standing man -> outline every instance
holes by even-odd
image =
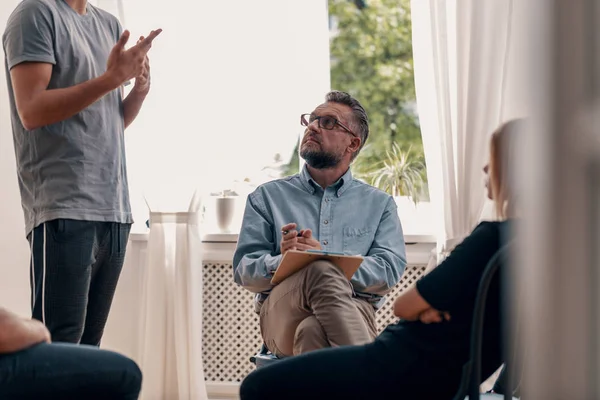
[[[383,298],[400,279],[406,265],[405,246],[402,229],[394,199],[388,194],[353,178],[350,165],[366,142],[369,131],[367,114],[360,102],[345,92],[333,91],[326,95],[325,102],[300,118],[301,125],[306,127],[299,154],[307,163],[299,174],[270,182],[258,187],[248,198],[233,264],[234,282],[257,294],[256,302],[262,337],[269,350],[279,357],[296,355],[331,346],[356,345],[371,342],[377,335],[375,311],[382,303]],[[321,250],[364,256],[364,260],[350,282],[339,268],[327,261],[316,261],[275,286],[269,282],[287,250]]]
[[[47,325],[54,341],[99,345],[122,267],[132,219],[129,200],[124,143],[124,130],[135,119],[150,89],[150,72],[147,54],[160,30],[153,31],[130,49],[124,49],[131,33],[122,29],[116,17],[81,0],[23,0],[9,18],[3,40],[18,178],[25,217],[26,233],[31,249],[31,283],[33,317]],[[122,86],[134,78],[136,84],[124,100]]]

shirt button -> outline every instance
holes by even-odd
[[[326,240],[325,239],[322,243],[324,244],[322,245],[328,245],[328,241]]]
[[[328,202],[331,200],[328,198],[326,198],[325,201]]]
[[[328,224],[328,220],[325,220],[324,223],[326,226]]]

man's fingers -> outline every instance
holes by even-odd
[[[117,43],[116,46],[121,49],[124,49],[126,44],[128,41],[130,37],[130,32],[127,30],[125,30],[122,34]]]
[[[300,243],[308,245],[312,247],[316,247],[319,243],[318,241],[313,238],[299,237],[297,239],[298,243]]]
[[[289,231],[284,235],[283,236],[283,240],[288,241],[288,240],[292,240],[296,241],[298,236],[298,232],[294,229],[293,229]]]
[[[281,242],[281,248],[285,248],[296,244],[297,242],[297,237],[295,236],[286,239],[285,237],[284,237]],[[290,232],[290,236],[292,233],[293,232]]]
[[[152,46],[152,42],[156,36],[162,32],[161,28],[160,30],[153,31],[146,37],[140,36],[140,40],[130,49],[137,53],[141,53],[145,55],[150,49]]]
[[[301,243],[297,243],[295,246],[296,250],[304,251],[309,250],[314,248],[315,247],[305,244]]]
[[[291,230],[296,228],[297,226],[297,224],[295,223],[289,223],[281,227],[282,232],[290,231]]]
[[[312,237],[312,230],[310,229],[306,229],[302,231],[302,236],[307,239],[311,239]]]
[[[143,78],[147,79],[148,75],[148,69],[145,64],[144,66],[143,64],[141,72],[139,76]]]
[[[290,242],[291,243],[286,243],[286,244],[281,246],[281,254],[283,254],[289,250],[296,250],[297,246],[297,243],[293,242],[294,243]]]
[[[142,46],[147,47],[151,47],[153,41],[162,31],[162,29],[158,29],[150,32],[150,33],[147,37],[142,40]]]

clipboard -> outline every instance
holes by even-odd
[[[341,253],[324,252],[313,250],[306,251],[288,250],[284,255],[271,280],[271,284],[276,285],[291,275],[315,261],[320,260],[327,260],[331,262],[343,271],[346,277],[350,280],[361,264],[364,258],[359,255],[345,255]]]

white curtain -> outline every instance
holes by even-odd
[[[426,160],[430,193],[437,220],[438,254],[444,255],[465,238],[479,221],[486,201],[483,187],[484,177],[481,170],[488,160],[489,137],[492,131],[510,116],[514,116],[521,111],[511,106],[507,94],[510,81],[515,79],[510,76],[511,43],[515,40],[513,33],[513,0],[412,0],[413,47],[416,93]]]
[[[207,396],[202,359],[202,311],[203,307],[202,256],[201,250],[199,200],[194,196],[187,212],[162,212],[151,209],[150,216],[151,226],[148,244],[147,263],[143,278],[139,363],[144,376],[144,382],[141,398],[151,400],[155,399],[206,400]]]

